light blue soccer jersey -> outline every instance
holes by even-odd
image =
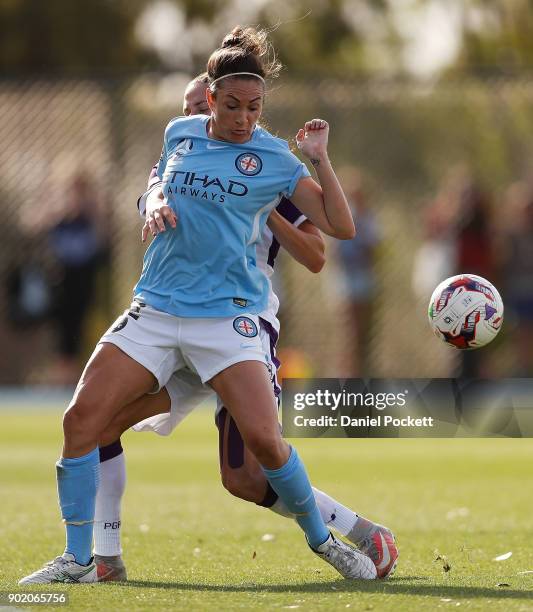
[[[307,168],[289,149],[287,143],[258,126],[254,131],[251,140],[242,145],[211,139],[207,136],[208,116],[176,117],[166,128],[162,155],[158,168],[164,194],[177,216],[177,226],[174,230],[167,224],[166,231],[156,236],[146,251],[141,277],[134,290],[135,297],[159,310],[181,317],[222,317],[238,315],[243,312],[258,313],[267,307],[269,287],[265,275],[256,265],[256,246],[267,218],[282,196],[291,196],[300,178],[310,176]]]

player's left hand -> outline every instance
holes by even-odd
[[[305,123],[304,128],[299,130],[296,136],[297,147],[302,151],[302,153],[312,160],[316,159],[320,160],[327,155],[327,149],[329,130],[329,124],[325,121],[321,119],[315,119]]]
[[[153,237],[160,233],[166,231],[165,221],[169,223],[170,227],[174,229],[176,226],[177,219],[175,214],[171,207],[164,200],[159,207],[147,207],[146,218],[142,231],[142,242],[145,242],[148,234],[152,234]]]

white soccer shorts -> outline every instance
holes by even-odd
[[[151,372],[157,380],[158,384],[156,391],[165,386],[175,372],[187,367],[198,375],[204,384],[223,370],[236,363],[244,361],[259,361],[268,366],[268,354],[264,351],[259,334],[259,316],[244,314],[240,316],[220,318],[187,318],[171,315],[134,301],[129,309],[124,312],[101,338],[100,343],[112,343]]]
[[[170,412],[157,415],[147,418],[133,426],[133,430],[139,432],[152,431],[160,435],[167,436],[198,406],[205,400],[213,395],[212,389],[208,386],[203,384],[199,376],[187,369],[182,369],[173,374],[165,386],[169,394],[171,405]],[[275,396],[279,396],[280,390],[277,379],[277,370],[279,366],[275,351],[278,334],[268,322],[261,320],[259,334],[264,352],[267,354],[269,363],[267,365],[270,374]],[[217,412],[222,408],[221,401],[217,398]]]

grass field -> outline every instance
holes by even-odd
[[[346,582],[307,549],[303,536],[293,522],[231,497],[218,482],[217,441],[211,413],[205,409],[192,415],[169,440],[154,435],[129,433],[124,437],[129,477],[123,515],[124,555],[131,581],[122,585],[53,586],[56,591],[69,590],[71,610],[155,610],[178,609],[203,610],[266,609],[333,610],[425,610],[457,608],[472,610],[533,610],[533,572],[533,550],[533,440],[300,440],[297,444],[314,484],[364,515],[389,525],[396,533],[402,555],[395,577],[388,581]],[[19,590],[16,581],[62,551],[63,537],[55,490],[54,462],[60,449],[60,413],[49,411],[10,409],[0,412],[0,590]],[[446,556],[452,569],[444,573],[442,561],[435,561],[436,551]],[[497,563],[493,557],[512,551],[512,557]],[[275,536],[270,542],[261,540],[266,533]]]

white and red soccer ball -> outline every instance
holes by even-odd
[[[482,277],[471,274],[462,274],[447,279],[440,283],[433,293],[429,304],[428,315],[430,324],[436,336],[445,342],[459,349],[466,350],[482,347],[492,341],[498,333],[502,326],[504,309],[503,302],[496,288],[488,281]]]

